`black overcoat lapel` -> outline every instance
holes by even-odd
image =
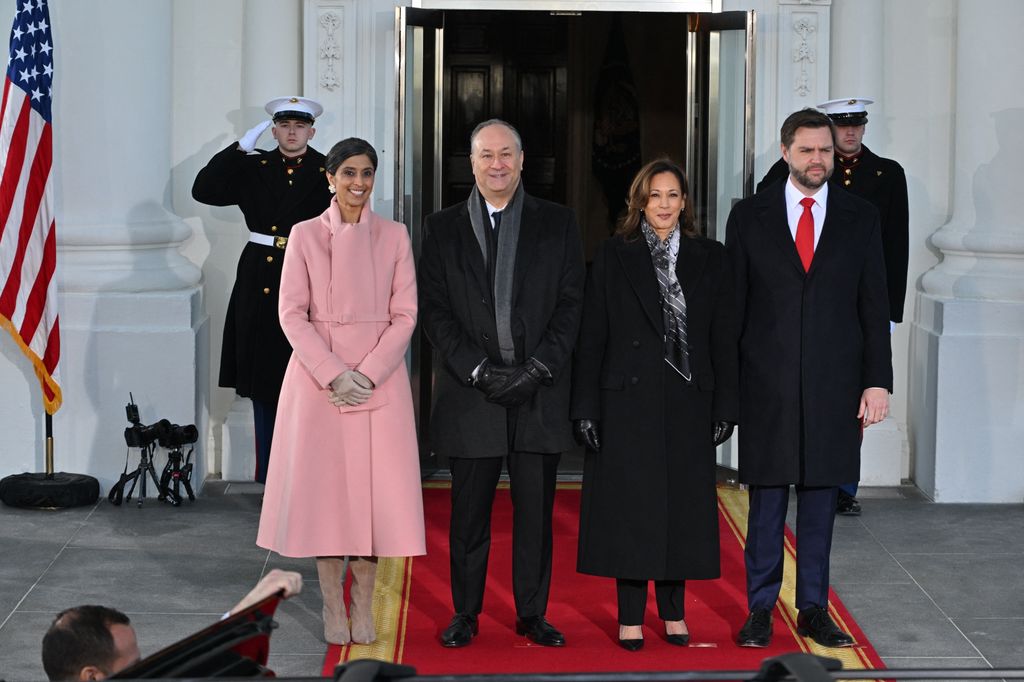
[[[511,304],[513,308],[517,305],[518,295],[521,290],[527,274],[536,260],[544,256],[538,252],[540,232],[542,228],[538,207],[533,198],[528,195],[524,194],[521,215],[513,278],[513,286]]]
[[[842,253],[844,238],[849,231],[851,225],[857,221],[857,213],[843,194],[830,188],[828,195],[825,221],[815,251],[811,266],[808,272],[808,277],[813,276],[819,263]]]
[[[781,257],[793,267],[802,278],[805,272],[797,250],[794,239],[789,227],[787,209],[785,197],[785,182],[779,182],[774,190],[765,192],[755,195],[758,199],[757,214],[759,220],[778,249]]]
[[[660,335],[665,334],[660,303],[661,296],[649,249],[644,239],[639,235],[636,239],[617,241],[616,252],[625,275],[646,316]]]
[[[485,297],[489,304],[493,304],[493,291],[490,285],[483,254],[473,228],[468,210],[468,202],[465,202],[457,216],[457,232],[459,240],[459,246],[466,269],[472,273],[477,288]]]
[[[707,259],[707,251],[700,243],[680,233],[680,247],[676,265],[676,275],[683,292],[684,298],[689,299],[692,292],[703,272]]]

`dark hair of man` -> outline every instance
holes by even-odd
[[[785,120],[780,131],[781,142],[784,147],[789,149],[793,143],[796,132],[799,128],[814,128],[829,127],[834,144],[836,133],[836,125],[825,113],[812,108],[805,108],[790,114]]]
[[[334,175],[343,162],[352,157],[362,155],[368,156],[375,172],[378,165],[378,157],[375,148],[368,142],[360,138],[351,137],[342,140],[334,145],[326,156],[325,167],[328,174]]]
[[[130,620],[125,614],[115,609],[94,605],[85,605],[68,609],[58,614],[44,636],[42,646],[42,663],[49,680],[76,680],[82,668],[92,665],[109,672],[117,656],[114,640],[109,628],[115,624],[130,625]]]
[[[492,118],[478,124],[473,130],[470,136],[470,150],[471,156],[473,151],[473,145],[477,136],[482,129],[494,125],[498,125],[507,129],[514,138],[517,152],[521,152],[523,148],[520,134],[514,126],[503,120],[496,118]]]
[[[641,217],[649,199],[652,180],[656,175],[667,172],[675,175],[679,182],[683,195],[684,205],[680,215],[680,229],[682,234],[692,238],[698,235],[692,204],[688,195],[688,182],[681,166],[666,156],[650,162],[639,171],[632,181],[626,201],[626,212],[620,220],[615,233],[630,241],[639,238],[641,231]]]

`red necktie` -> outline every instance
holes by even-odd
[[[799,202],[803,207],[803,212],[799,219],[796,234],[795,241],[797,250],[804,267],[805,271],[809,270],[814,254],[814,220],[811,208],[815,202],[814,198],[806,197]]]

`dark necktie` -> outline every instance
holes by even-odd
[[[491,214],[493,222],[493,228],[489,236],[488,242],[488,273],[492,288],[494,285],[497,259],[498,257],[498,244],[502,211],[496,211]]]
[[[814,220],[811,208],[815,202],[814,198],[806,197],[799,202],[803,207],[803,212],[799,219],[795,239],[796,247],[806,273],[810,268],[814,253]]]

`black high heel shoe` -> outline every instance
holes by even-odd
[[[674,634],[669,634],[666,630],[666,641],[671,644],[678,646],[687,646],[690,640],[690,633]],[[666,621],[666,629],[667,627],[668,620]]]
[[[619,645],[624,649],[628,651],[638,651],[643,648],[644,642],[644,638],[631,638],[627,639],[620,636],[618,640]]]

